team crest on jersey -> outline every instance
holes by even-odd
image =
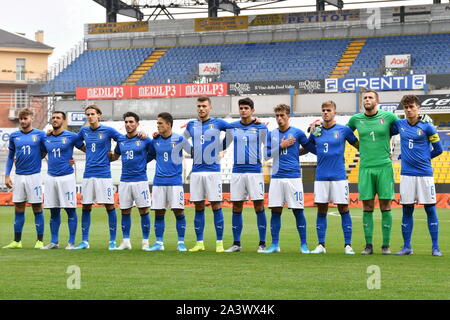
[[[214,123],[213,125],[212,123],[208,125],[209,130],[210,129],[214,129]]]
[[[289,134],[288,137],[288,139],[293,139],[294,138],[292,134]]]
[[[100,134],[98,135],[99,139],[103,139],[103,137],[104,137],[102,133],[98,133]]]
[[[383,118],[381,119],[380,120],[380,124],[384,124],[385,120]]]
[[[136,146],[140,146],[141,145],[141,141],[139,140],[138,140],[135,142]]]
[[[38,139],[39,138],[35,135],[32,135],[31,137],[33,142],[36,142]]]
[[[340,132],[336,131],[334,133],[334,138],[337,139],[339,138],[339,133]]]
[[[66,144],[67,142],[67,138],[62,138],[61,142],[62,140],[62,144]]]
[[[423,132],[419,127],[417,130],[417,135],[420,136],[424,133]]]

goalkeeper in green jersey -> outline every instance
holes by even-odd
[[[375,203],[374,199],[376,194],[378,195],[380,209],[382,214],[382,236],[383,240],[382,249],[382,254],[390,254],[390,238],[392,226],[391,202],[394,197],[394,180],[392,164],[390,156],[390,127],[398,118],[394,113],[377,109],[379,102],[378,93],[372,90],[367,90],[364,95],[364,113],[359,113],[352,116],[347,125],[353,130],[357,130],[360,142],[359,150],[360,154],[360,165],[358,183],[359,199],[363,201],[363,225],[366,243],[366,247],[361,253],[366,255],[373,253],[373,214]]]

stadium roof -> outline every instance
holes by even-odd
[[[47,49],[51,50],[53,47],[47,45],[36,41],[31,40],[19,35],[0,29],[0,47],[5,48],[16,48],[39,49]]]

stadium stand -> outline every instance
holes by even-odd
[[[137,85],[175,83],[189,83],[194,81],[197,73],[198,63],[207,62],[221,62],[222,74],[215,80],[222,82],[323,79],[333,75],[336,68],[352,42],[366,40],[357,56],[344,61],[345,69],[339,76],[351,77],[364,75],[369,76],[381,76],[384,55],[393,54],[412,54],[412,72],[431,74],[450,72],[450,34],[431,34],[373,37],[365,39],[333,39],[216,45],[170,47],[164,55],[156,61],[136,83]],[[126,49],[105,49],[87,50],[44,87],[41,92],[75,91],[75,87],[92,86],[109,86],[122,84],[153,52],[154,48],[130,48]]]
[[[40,90],[43,92],[56,92],[75,91],[75,87],[92,86],[108,86],[119,85],[150,55],[153,50],[152,48],[129,48],[127,49],[90,50],[84,52],[51,81]]]

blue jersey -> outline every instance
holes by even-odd
[[[346,140],[351,144],[353,144],[358,140],[350,128],[346,126],[338,124],[336,124],[330,128],[321,127],[321,136],[310,135],[309,140],[313,142],[316,146],[317,152],[317,158],[316,181],[333,181],[346,180],[345,160],[344,156]]]
[[[190,153],[191,147],[185,138],[173,132],[172,135],[164,139],[161,135],[152,141],[155,152],[156,164],[156,170],[153,185],[158,186],[178,186],[182,185],[182,149]]]
[[[300,161],[299,159],[300,155],[300,145],[311,151],[315,151],[313,145],[309,143],[305,133],[299,129],[294,127],[290,127],[285,131],[280,131],[278,128],[270,132],[268,136],[267,156],[273,158],[272,174],[272,178],[301,178]],[[287,148],[280,149],[279,145],[283,138],[286,139],[295,138],[295,143]]]
[[[268,133],[267,127],[263,124],[257,124],[253,122],[247,125],[241,123],[239,120],[230,124],[233,129],[227,130],[227,143],[230,143],[230,139],[232,139],[234,146],[234,156],[233,173],[261,173],[261,167],[262,169],[261,160],[262,156],[261,147],[262,143],[266,144],[266,140]]]
[[[221,119],[210,118],[206,121],[202,122],[198,120],[190,120],[183,135],[187,138],[191,137],[193,146],[193,163],[192,172],[220,172],[220,162],[218,158],[219,152],[221,150],[220,137],[220,132],[231,128],[231,125],[227,122]]]
[[[117,140],[121,134],[113,128],[102,125],[93,131],[90,126],[82,127],[78,134],[80,138],[84,140],[86,144],[86,162],[84,174],[83,178],[111,178],[110,161],[108,154],[111,150],[111,139],[117,141]]]
[[[48,157],[48,174],[52,176],[62,176],[72,174],[74,171],[73,167],[69,164],[69,160],[73,159],[73,150],[74,146],[80,149],[83,145],[83,142],[76,133],[71,132],[67,131],[63,131],[58,135],[52,135],[45,137],[44,143]]]
[[[42,152],[46,153],[44,146],[45,133],[41,130],[33,129],[29,132],[25,133],[19,130],[12,133],[9,139],[9,151],[8,160],[6,167],[5,174],[9,176],[15,158],[16,174],[25,175],[29,175],[38,173],[41,171],[42,157]]]
[[[391,127],[391,134],[400,134],[401,146],[401,175],[414,176],[433,176],[431,161],[431,143],[439,141],[439,138],[435,128],[432,124],[428,123],[418,122],[414,125],[408,123],[407,119],[400,120],[397,120]]]
[[[114,152],[122,156],[122,172],[120,180],[124,182],[144,181],[148,180],[146,171],[147,167],[147,158],[149,153],[154,153],[153,145],[151,139],[147,138],[143,140],[136,136],[130,139],[126,134],[119,137]]]

